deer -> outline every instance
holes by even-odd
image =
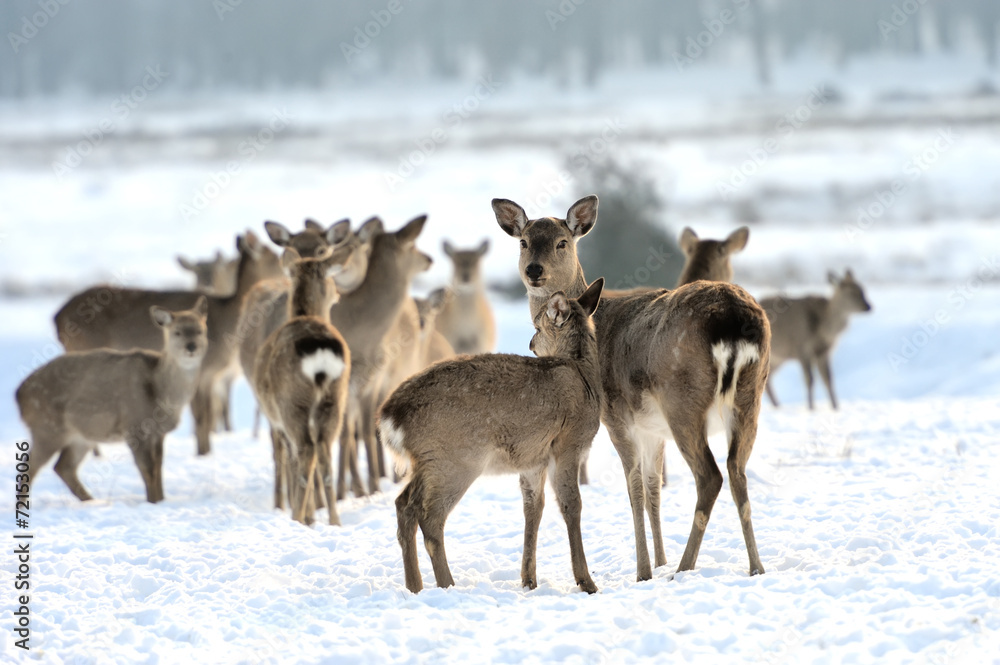
[[[446,239],[442,245],[444,253],[451,259],[454,268],[449,297],[445,302],[435,322],[436,329],[446,338],[456,353],[476,353],[494,351],[496,339],[496,325],[481,274],[481,259],[489,251],[489,241],[485,240],[475,249],[457,250]]]
[[[745,468],[755,440],[762,393],[767,375],[770,331],[765,313],[745,289],[728,283],[699,281],[672,290],[647,288],[605,293],[594,316],[600,366],[601,418],[623,465],[633,517],[638,581],[652,579],[644,517],[649,514],[656,568],[666,564],[659,514],[664,441],[672,437],[695,478],[698,498],[691,531],[677,571],[693,570],[712,510],[722,486],[722,477],[708,444],[710,414],[718,410],[729,441],[727,465],[731,492],[738,511],[752,575],[764,573],[753,531]],[[527,290],[531,315],[536,318],[556,291],[576,298],[585,291],[587,283],[576,252],[576,244],[597,222],[598,198],[592,194],[571,205],[564,219],[548,217],[529,220],[522,207],[508,199],[494,199],[492,204],[500,229],[520,242],[519,275]]]
[[[397,231],[385,233],[381,220],[371,219],[372,245],[366,275],[360,286],[349,293],[342,294],[339,302],[330,309],[331,321],[346,339],[352,355],[352,370],[350,380],[348,404],[340,439],[337,492],[339,500],[346,496],[348,469],[351,475],[351,490],[357,497],[378,492],[381,466],[378,457],[378,448],[374,431],[376,408],[393,362],[411,352],[418,342],[415,331],[407,338],[399,338],[398,325],[402,311],[412,309],[405,320],[416,319],[415,304],[408,294],[413,277],[431,266],[431,258],[417,249],[415,244],[426,222],[426,214],[409,221]],[[368,490],[363,486],[358,468],[357,442],[360,438],[364,442],[368,463]]]
[[[340,298],[333,278],[343,270],[343,257],[337,257],[333,248],[323,248],[312,258],[302,258],[294,248],[288,246],[283,254],[282,263],[292,282],[292,291],[288,301],[287,320],[267,338],[258,353],[251,379],[253,391],[271,426],[271,436],[275,446],[276,478],[285,475],[294,520],[308,525],[314,522],[314,478],[317,468],[323,484],[330,525],[340,525],[332,479],[331,444],[341,429],[347,402],[352,356],[344,338],[330,323],[330,308]]]
[[[277,222],[267,222],[265,226],[271,239],[279,246],[294,250],[301,259],[313,258],[328,248],[334,247],[331,263],[341,266],[333,277],[339,296],[352,291],[358,287],[366,275],[372,237],[376,224],[365,224],[357,234],[351,232],[349,220],[337,221],[326,230],[314,220],[307,220],[306,230],[295,235]],[[242,309],[236,331],[239,347],[239,359],[244,375],[250,379],[254,374],[259,352],[264,343],[288,318],[291,283],[287,277],[260,282],[249,293]],[[283,449],[279,440],[272,436],[273,453],[275,462],[275,483],[274,506],[280,510],[284,509],[284,493]],[[253,437],[258,435],[259,408],[254,421]],[[317,481],[320,485],[323,480],[317,476]]]
[[[179,265],[184,269],[193,273],[196,279],[195,289],[199,289],[207,293],[223,296],[233,295],[236,288],[236,276],[238,265],[238,258],[229,260],[225,259],[220,251],[216,251],[214,259],[205,261],[192,261],[181,255],[176,256]]]
[[[369,226],[368,232],[363,228],[356,234],[351,233],[349,219],[343,219],[325,228],[313,219],[306,219],[304,231],[294,233],[278,222],[265,221],[265,230],[273,243],[282,248],[292,247],[303,258],[312,258],[325,247],[339,246],[338,252],[351,258],[336,277],[338,291],[342,294],[355,289],[364,278],[367,267],[367,258],[370,251],[370,231],[375,227]],[[267,337],[285,322],[288,308],[288,300],[291,284],[287,277],[283,275],[258,283],[248,294],[241,311],[236,333],[239,349],[239,363],[245,377],[252,377],[257,353]],[[253,423],[253,437],[258,436],[259,420],[259,407]]]
[[[838,404],[834,389],[830,364],[830,354],[838,339],[847,327],[849,316],[857,312],[868,312],[872,310],[861,285],[855,278],[851,270],[847,269],[842,279],[832,272],[828,272],[828,280],[834,288],[832,297],[812,296],[791,299],[779,296],[761,299],[760,304],[767,314],[772,329],[770,367],[772,374],[785,360],[796,359],[801,363],[806,386],[809,410],[814,409],[813,392],[813,368],[817,368],[829,396],[833,410],[837,410]],[[774,406],[779,406],[769,380],[766,386],[767,394]]]
[[[54,315],[58,338],[67,351],[89,350],[103,347],[121,350],[136,348],[158,350],[162,348],[162,335],[144,314],[152,304],[173,310],[190,308],[203,293],[183,290],[163,291],[96,285],[74,296]],[[236,358],[236,348],[232,339],[244,298],[257,282],[275,276],[280,269],[277,256],[261,244],[255,235],[248,231],[245,235],[237,237],[237,248],[240,254],[236,292],[230,296],[207,295],[208,309],[208,348],[201,366],[198,385],[190,404],[195,423],[198,456],[211,453],[210,437],[216,417],[221,410],[216,405],[221,391],[218,385],[230,375]]]
[[[677,283],[678,287],[699,280],[726,282],[732,282],[733,272],[730,262],[730,256],[743,250],[746,246],[749,236],[749,227],[743,226],[732,232],[725,240],[700,239],[691,227],[685,227],[680,235],[679,244],[685,255],[685,263]]]
[[[582,453],[590,447],[600,425],[600,372],[596,334],[592,316],[599,303],[605,280],[598,278],[576,300],[559,291],[548,297],[534,320],[536,330],[529,347],[539,358],[505,354],[481,354],[443,361],[402,383],[381,407],[377,434],[401,465],[409,467],[409,480],[395,501],[406,588],[416,594],[424,588],[417,559],[416,532],[419,525],[439,588],[454,586],[445,551],[443,532],[446,519],[476,478],[483,474],[519,473],[525,520],[521,576],[522,587],[537,588],[536,549],[547,471],[552,470],[550,481],[568,530],[573,577],[582,590],[592,594],[598,591],[587,567],[581,532],[582,503],[577,474]]]
[[[446,289],[440,288],[431,292],[424,298],[414,298],[419,318],[420,338],[422,349],[423,366],[427,367],[434,363],[454,356],[456,353],[448,341],[435,327],[436,319],[448,296]]]
[[[156,503],[164,500],[162,470],[165,435],[175,429],[197,386],[200,368],[209,344],[207,331],[208,301],[201,295],[190,310],[171,311],[155,305],[146,309],[147,314],[161,334],[161,351],[138,349],[127,351],[104,349],[73,351],[57,357],[28,376],[16,391],[16,399],[22,419],[31,433],[31,463],[29,483],[52,456],[59,454],[54,470],[74,495],[83,502],[94,499],[78,477],[78,467],[89,451],[96,449],[98,443],[125,442],[131,451],[145,485],[147,501]]]

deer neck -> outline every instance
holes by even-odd
[[[195,362],[188,358],[180,358],[165,350],[161,355],[157,364],[153,371],[152,381],[158,400],[164,404],[171,405],[177,405],[178,409],[183,409],[194,395],[201,366],[201,360]]]
[[[292,286],[292,291],[288,301],[288,315],[289,319],[297,317],[309,316],[329,320],[330,309],[325,305],[321,287],[317,289],[305,280],[296,280]]]
[[[339,303],[331,310],[331,316],[342,333],[347,334],[347,329],[352,327],[364,329],[365,340],[377,345],[387,333],[397,317],[405,299],[408,295],[409,279],[389,251],[381,251],[377,243],[372,252],[364,281],[357,289],[341,296]]]
[[[844,298],[839,295],[839,293],[835,293],[832,298],[828,301],[822,327],[828,335],[835,336],[847,327],[849,313],[847,310],[847,304]]]

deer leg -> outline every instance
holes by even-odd
[[[88,445],[74,443],[64,447],[55,465],[55,471],[74,495],[82,501],[88,501],[93,499],[78,477],[77,470],[81,462],[92,448]],[[48,460],[43,460],[36,466],[33,459],[32,471]]]
[[[203,381],[198,386],[191,403],[192,413],[195,423],[195,431],[197,443],[197,455],[206,455],[211,452],[210,435],[213,424],[213,395],[211,385]]]
[[[698,498],[691,531],[677,571],[686,571],[694,568],[709,519],[723,482],[722,476],[709,447],[706,434],[706,414],[702,413],[696,416],[689,412],[683,413],[672,411],[669,421],[679,450],[690,468],[695,478]]]
[[[661,488],[666,487],[668,484],[667,467],[666,458],[663,454],[662,467]],[[665,440],[660,446],[665,446]]]
[[[766,380],[765,386],[766,394],[774,407],[778,407],[780,406],[776,398],[772,385],[770,377]]]
[[[579,473],[579,485],[589,485],[589,478],[587,464],[589,457],[589,449],[581,455]]]
[[[727,464],[731,492],[738,511],[748,555],[751,575],[765,573],[757,548],[751,520],[751,508],[747,488],[746,465],[755,442],[760,405],[759,395],[755,395],[738,387],[732,425],[729,434],[729,452]]]
[[[838,409],[838,405],[833,385],[829,359],[829,354],[828,352],[821,355],[817,361],[817,366],[821,378],[826,388],[834,410]]]
[[[637,565],[637,581],[644,581],[652,578],[652,571],[646,538],[643,503],[644,499],[643,481],[636,456],[636,448],[626,426],[619,422],[609,423],[605,421],[612,442],[620,458],[625,476],[633,518]]]
[[[431,559],[436,581],[438,587],[444,588],[455,585],[448,564],[444,544],[443,530],[447,517],[475,479],[476,475],[468,473],[464,475],[461,470],[452,468],[449,475],[429,478],[425,475],[422,506],[419,519],[419,525],[424,537],[425,547]]]
[[[40,428],[30,427],[32,444],[29,450],[30,460],[28,475],[30,484],[37,474],[54,455],[64,449],[67,445],[66,436],[46,425]]]
[[[660,491],[662,484],[661,471],[664,465],[664,441],[660,440],[657,445],[650,441],[646,445],[652,445],[655,451],[650,464],[644,465],[643,472],[645,487],[645,510],[648,515],[651,529],[654,551],[654,567],[666,566],[666,559],[661,530],[660,507]]]
[[[395,501],[398,527],[397,538],[401,548],[404,567],[405,585],[412,593],[417,593],[423,589],[423,584],[420,572],[417,554],[416,533],[423,500],[422,491],[423,483],[422,474],[415,473],[408,484],[403,489]]]
[[[811,360],[807,357],[803,357],[799,359],[802,367],[806,388],[808,406],[810,410],[814,410],[813,389],[813,382],[812,365]]]
[[[338,474],[337,499],[342,500],[346,498],[347,486],[347,476],[348,468],[351,464],[351,460],[353,449],[356,444],[355,437],[355,432],[356,412],[349,410],[343,422],[340,434],[340,446],[338,464]]]
[[[255,439],[259,436],[260,417],[260,409],[259,404],[255,409],[253,420],[252,429],[252,435]]]
[[[544,506],[544,484],[547,468],[543,468],[520,474],[519,482],[523,500],[523,508],[525,523],[521,573],[522,586],[533,590],[537,587],[536,564],[537,536]]]
[[[274,507],[280,510],[284,510],[284,485],[283,481],[286,474],[286,451],[284,443],[281,440],[281,435],[271,426],[270,433],[272,444],[272,451],[275,469],[274,502]]]
[[[153,467],[152,468],[154,483],[155,498],[150,502],[159,502],[165,499],[162,476],[164,455],[164,434],[159,434],[152,442],[151,450]]]
[[[368,493],[373,494],[380,492],[379,481],[383,464],[381,447],[374,434],[375,416],[375,399],[367,400],[363,407],[361,427],[365,445],[366,455],[368,463]]]
[[[322,496],[320,486],[325,496],[326,506],[328,510],[329,524],[339,526],[341,523],[336,505],[336,499],[333,484],[333,479],[331,447],[330,443],[319,442],[318,447],[318,468],[316,476],[317,482],[317,497]]]
[[[309,436],[307,423],[302,423],[297,434],[298,441],[295,446],[295,454],[290,456],[293,462],[295,474],[294,483],[295,499],[292,503],[293,519],[305,524],[310,524],[314,521],[313,506],[313,493],[314,483],[313,478],[317,463],[317,451],[314,443]]]
[[[128,446],[131,451],[142,478],[146,487],[147,499],[150,503],[156,503],[158,500],[155,488],[154,462],[153,443],[149,438],[133,435],[127,441]]]
[[[579,459],[574,455],[557,459],[552,482],[560,509],[567,526],[573,574],[576,582],[583,591],[592,594],[598,590],[590,575],[585,556],[582,538],[581,525],[582,500],[580,494],[577,474],[579,466]]]

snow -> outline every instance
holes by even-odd
[[[621,466],[603,428],[592,446],[589,486],[583,487],[583,540],[598,595],[583,594],[573,583],[565,528],[551,493],[538,537],[538,589],[519,587],[523,513],[516,477],[485,477],[476,482],[449,518],[445,536],[456,587],[437,590],[426,552],[419,551],[426,590],[416,596],[405,590],[393,503],[398,487],[387,480],[376,497],[349,498],[338,506],[343,527],[303,527],[272,507],[273,466],[269,437],[250,435],[253,402],[245,381],[234,392],[235,432],[213,437],[213,454],[196,458],[189,416],[167,437],[163,504],[150,505],[131,455],[123,445],[108,445],[81,466],[80,477],[98,500],[81,505],[49,468],[32,485],[32,652],[25,654],[4,637],[0,661],[55,663],[511,662],[1000,663],[1000,505],[997,501],[1000,371],[998,239],[1000,133],[976,114],[997,112],[996,100],[955,101],[984,75],[976,68],[957,81],[935,65],[913,71],[876,62],[869,70],[812,73],[814,82],[831,81],[847,100],[790,137],[738,193],[759,211],[746,251],[734,258],[735,278],[755,295],[829,293],[825,271],[853,268],[874,311],[854,315],[833,356],[840,411],[833,411],[818,381],[816,412],[806,410],[799,368],[791,362],[774,376],[781,409],[765,404],[748,473],[755,531],[766,574],[751,578],[738,517],[726,486],[719,496],[695,570],[674,575],[694,515],[695,483],[675,447],[667,447],[669,478],[661,508],[668,565],[637,584],[630,510]],[[416,94],[411,109],[399,109],[384,90],[337,100],[288,97],[301,122],[244,168],[200,214],[184,222],[179,209],[225,165],[241,136],[271,116],[274,99],[236,99],[157,107],[128,119],[171,149],[144,147],[126,133],[108,139],[83,166],[59,181],[49,166],[102,110],[0,108],[1,136],[13,152],[0,160],[0,217],[4,258],[0,280],[22,284],[26,297],[0,299],[0,395],[0,435],[10,442],[26,436],[11,395],[28,371],[61,352],[50,319],[71,290],[101,279],[145,285],[188,284],[173,255],[208,256],[219,246],[232,253],[232,234],[272,218],[293,225],[307,215],[328,222],[380,213],[390,229],[425,211],[431,219],[418,245],[437,259],[416,290],[438,287],[449,274],[439,243],[447,236],[459,247],[492,239],[485,269],[490,280],[511,279],[518,245],[497,229],[488,203],[493,196],[538,203],[568,150],[585,144],[616,116],[626,124],[614,154],[648,161],[659,175],[672,230],[689,223],[704,237],[720,237],[744,222],[717,195],[716,183],[761,143],[779,113],[796,108],[808,89],[778,71],[777,93],[749,104],[746,87],[715,97],[691,93],[691,79],[619,77],[599,91],[540,101],[542,112],[524,110],[543,96],[527,82],[512,82],[394,191],[383,177],[468,89],[451,88]],[[945,123],[953,121],[961,138],[882,219],[852,236],[846,229]],[[532,333],[525,302],[494,299],[501,351],[525,353]],[[883,102],[889,80],[938,101]],[[575,194],[569,186],[551,196],[545,214],[563,213]],[[213,136],[234,114],[241,126],[222,139]],[[724,470],[725,441],[716,437],[712,448]],[[607,101],[635,89],[635,105]],[[15,608],[12,589],[0,601],[6,616]]]

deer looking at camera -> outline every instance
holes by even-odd
[[[753,533],[745,467],[755,440],[760,403],[767,374],[770,331],[766,315],[753,298],[740,287],[724,283],[700,281],[674,289],[644,289],[606,294],[594,317],[601,372],[602,420],[620,457],[626,477],[633,518],[637,558],[637,577],[639,581],[652,578],[644,524],[644,510],[650,517],[656,566],[666,565],[659,518],[663,441],[672,437],[695,477],[698,497],[692,528],[677,571],[694,568],[713,506],[722,486],[722,477],[707,441],[709,415],[719,409],[729,442],[728,467],[731,490],[740,518],[752,575],[764,572]],[[565,219],[547,218],[529,220],[520,205],[505,199],[492,200],[499,227],[520,242],[519,274],[528,291],[531,314],[537,318],[555,291],[574,298],[586,290],[586,281],[576,253],[576,241],[587,234],[597,222],[598,198],[590,195],[573,204]]]
[[[797,359],[801,364],[806,385],[809,410],[813,408],[813,367],[817,368],[828,393],[833,408],[837,409],[838,405],[834,390],[830,365],[830,354],[839,337],[847,327],[849,316],[856,312],[869,312],[872,308],[866,299],[861,284],[856,281],[852,272],[849,268],[842,279],[831,272],[827,276],[834,289],[832,297],[811,296],[791,299],[780,297],[765,298],[759,301],[769,317],[772,331],[770,367],[772,372],[788,359]],[[767,385],[767,393],[774,406],[778,405],[770,380]]]
[[[448,341],[456,353],[474,353],[493,352],[496,340],[496,325],[481,274],[481,262],[489,247],[489,241],[485,240],[477,248],[469,250],[458,250],[447,241],[443,241],[443,250],[453,263],[454,273],[448,296],[436,319],[435,326]]]
[[[250,382],[263,412],[270,422],[272,441],[275,447],[276,479],[284,475],[287,483],[293,519],[310,525],[314,520],[314,474],[318,471],[324,490],[330,525],[340,525],[332,479],[331,445],[341,429],[348,396],[351,356],[344,338],[330,323],[330,308],[339,298],[333,277],[343,270],[344,257],[336,257],[334,249],[326,248],[318,252],[315,258],[302,259],[294,248],[286,248],[281,262],[293,281],[286,322],[268,337],[258,353]]]
[[[147,315],[161,332],[162,351],[132,350],[127,352],[105,349],[70,353],[57,357],[28,376],[15,393],[21,417],[32,433],[30,480],[53,455],[59,454],[54,470],[75,496],[84,502],[93,499],[76,474],[79,464],[98,443],[124,441],[131,450],[146,487],[147,500],[153,504],[163,500],[162,470],[164,435],[177,427],[181,414],[195,393],[200,368],[208,346],[206,323],[208,304],[205,296],[200,296],[191,310],[169,311],[155,305],[147,309]]]
[[[103,347],[121,350],[139,348],[162,350],[161,330],[148,319],[149,307],[155,305],[171,310],[190,309],[203,293],[183,290],[164,291],[104,286],[96,286],[75,295],[56,313],[55,322],[59,339],[67,351],[89,350]],[[210,437],[215,420],[222,410],[216,405],[222,391],[218,385],[229,377],[236,362],[236,347],[231,338],[235,330],[244,298],[257,282],[281,274],[277,256],[261,244],[255,235],[248,231],[245,235],[237,237],[237,248],[240,253],[236,293],[227,297],[208,295],[208,348],[202,363],[198,386],[191,401],[192,413],[194,417],[198,455],[210,453]]]
[[[591,316],[598,305],[604,281],[600,277],[575,301],[558,292],[547,299],[535,320],[537,330],[530,347],[540,358],[501,354],[483,354],[444,361],[405,381],[380,408],[379,437],[402,464],[410,466],[410,480],[397,499],[398,538],[403,554],[406,588],[415,593],[424,588],[417,559],[416,532],[420,527],[439,588],[455,584],[446,558],[443,536],[445,520],[475,479],[485,473],[519,473],[524,506],[525,528],[521,575],[523,585],[534,590],[537,585],[535,557],[538,531],[544,504],[544,484],[548,468],[553,468],[551,483],[568,528],[573,576],[582,590],[593,593],[597,591],[588,569],[584,553],[580,523],[582,505],[577,476],[580,458],[598,432],[600,408],[597,344]],[[534,397],[525,397],[526,385]]]

